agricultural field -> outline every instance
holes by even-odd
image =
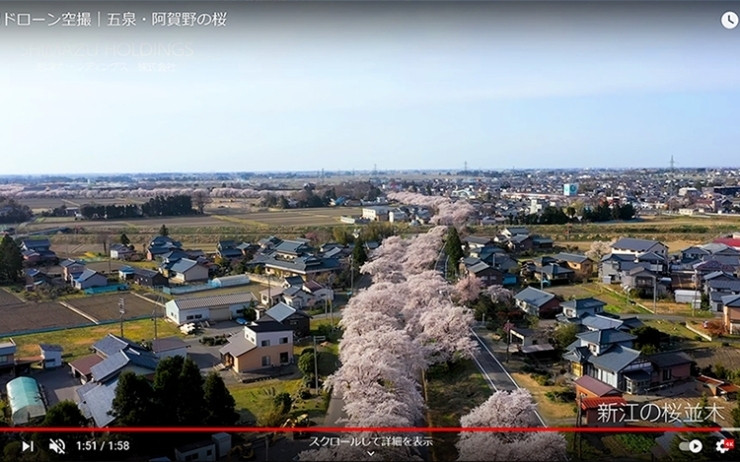
[[[0,288],[0,307],[10,305],[21,303],[25,302],[11,293],[5,290]]]
[[[0,303],[0,335],[9,335],[20,332],[48,329],[62,329],[89,325],[93,324],[90,320],[55,302],[44,302],[40,303],[28,302],[23,302],[13,297],[16,301],[12,304]],[[12,295],[0,290],[4,297]]]
[[[633,314],[646,313],[647,311],[636,305],[630,304],[626,297],[612,293],[597,283],[588,283],[586,284],[561,285],[548,288],[547,291],[555,294],[567,300],[573,298],[581,298],[594,297],[608,304],[604,309],[608,312],[619,314]]]
[[[703,368],[711,366],[715,367],[719,364],[732,371],[740,370],[740,349],[730,346],[724,346],[724,347],[702,348],[692,350],[688,352],[694,359],[698,367]]]
[[[120,336],[120,327],[118,323],[104,325],[60,330],[52,332],[15,336],[11,337],[18,347],[18,356],[32,356],[38,354],[38,343],[60,344],[64,347],[63,357],[65,361],[70,362],[83,356],[90,354],[90,346],[97,341],[110,333]],[[146,320],[129,321],[124,323],[124,336],[134,341],[154,338],[154,326],[151,320]],[[174,324],[166,322],[158,322],[157,329],[159,337],[183,336]]]
[[[75,298],[66,302],[75,308],[88,315],[102,322],[116,320],[120,320],[119,305],[119,300],[123,299],[125,310],[124,319],[127,320],[151,316],[156,308],[159,316],[163,316],[164,309],[146,300],[144,300],[130,293],[122,293],[117,294],[89,296],[84,298]]]

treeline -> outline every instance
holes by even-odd
[[[609,206],[607,203],[602,203],[592,209],[585,209],[581,217],[577,217],[575,209],[569,207],[565,210],[558,207],[548,206],[543,209],[541,213],[524,215],[509,218],[509,224],[532,225],[560,225],[570,223],[594,223],[619,220],[626,221],[633,219],[636,213],[634,207],[630,204]]]
[[[28,206],[20,204],[15,200],[11,198],[0,197],[0,224],[19,223],[28,221],[32,218],[33,214],[31,210]]]
[[[157,196],[150,199],[144,204],[108,205],[86,204],[80,207],[80,213],[83,218],[91,220],[100,219],[119,219],[145,217],[180,216],[192,215],[198,213],[193,207],[193,201],[191,196],[187,195],[176,195],[172,196]]]

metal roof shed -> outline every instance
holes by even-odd
[[[29,377],[18,377],[7,383],[6,388],[11,411],[11,417],[12,425],[24,425],[35,419],[45,416],[46,412],[46,408],[41,396],[41,391],[36,380]]]

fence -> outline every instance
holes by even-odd
[[[126,284],[117,284],[115,285],[110,285],[102,287],[97,287],[85,289],[84,292],[87,295],[93,295],[114,292],[129,290],[129,286]]]

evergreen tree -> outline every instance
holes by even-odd
[[[204,396],[207,413],[206,421],[206,425],[213,426],[228,426],[236,424],[239,419],[239,415],[235,409],[235,400],[229,392],[225,385],[223,380],[219,374],[215,372],[211,372],[207,377],[204,386]]]
[[[457,275],[459,262],[464,256],[462,245],[458,231],[454,226],[448,228],[445,244],[445,252],[449,260],[448,271],[453,275]]]
[[[120,240],[119,238],[121,244],[127,246],[130,244],[130,240],[126,234],[124,233],[123,232],[120,236]]]
[[[365,243],[363,239],[359,238],[355,241],[352,255],[352,259],[353,269],[359,269],[363,264],[367,262],[368,256],[365,247]]]
[[[41,426],[48,427],[82,427],[87,426],[87,420],[81,412],[77,404],[70,400],[65,400],[58,403],[48,409]]]
[[[116,418],[114,425],[121,427],[147,426],[151,424],[153,416],[153,389],[147,379],[130,371],[126,371],[119,376],[114,398],[112,404],[111,415]]]
[[[161,236],[167,236],[169,235],[169,231],[165,224],[164,224],[160,227],[159,234]]]
[[[18,245],[9,235],[5,235],[0,243],[0,281],[15,282],[19,280],[23,272],[23,257]]]
[[[203,415],[206,415],[206,405],[203,388],[204,384],[204,380],[197,365],[193,360],[188,358],[184,362],[179,377],[179,382],[176,393],[179,403],[177,409],[177,420],[179,425],[188,426],[197,426],[202,424]]]
[[[181,405],[178,394],[180,375],[182,371],[184,360],[183,356],[173,356],[161,360],[157,366],[155,373],[153,386],[155,406],[157,411],[157,423],[166,426],[175,426],[179,424],[177,413],[177,409]]]

